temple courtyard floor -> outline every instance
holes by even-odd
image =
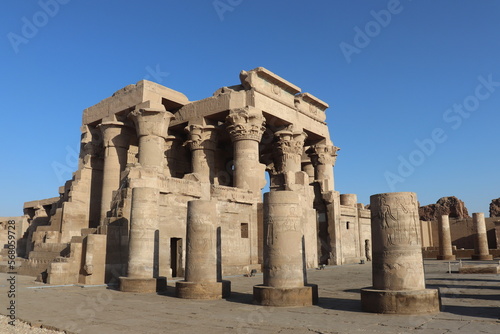
[[[232,295],[229,299],[204,301],[179,299],[174,297],[175,281],[168,281],[168,291],[162,295],[124,293],[111,286],[51,286],[35,282],[33,277],[15,276],[15,298],[8,298],[9,274],[0,274],[0,314],[8,315],[9,300],[15,300],[16,327],[10,326],[8,317],[0,316],[0,333],[56,333],[55,329],[72,333],[200,333],[204,334],[217,333],[292,333],[437,333],[500,333],[500,274],[458,274],[458,262],[452,262],[450,274],[448,262],[432,260],[425,260],[425,267],[427,288],[439,289],[442,297],[442,312],[430,315],[386,315],[361,312],[360,289],[371,286],[371,263],[339,266],[328,266],[323,270],[308,270],[308,282],[319,285],[319,304],[311,307],[285,308],[263,307],[252,304],[252,286],[262,283],[262,273],[253,277],[233,276],[224,278],[232,281]]]

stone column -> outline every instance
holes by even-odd
[[[318,145],[313,145],[308,149],[308,153],[315,168],[315,175],[316,181],[320,182],[322,188],[322,192],[333,191],[334,189],[334,180],[333,167],[335,164],[337,156],[337,152],[339,148],[332,145],[322,144],[316,144]]]
[[[370,199],[372,239],[372,273],[373,287],[361,290],[361,297],[362,309],[368,312],[402,314],[415,314],[440,312],[440,301],[437,289],[425,289],[425,279],[424,274],[417,200],[415,193],[405,192],[372,195]]]
[[[340,197],[340,204],[345,206],[356,207],[357,207],[357,195],[355,194],[341,194]]]
[[[264,285],[255,285],[253,291],[254,301],[258,304],[269,306],[307,306],[317,303],[317,285],[307,285],[303,251],[304,239],[299,197],[294,191],[272,191],[264,195]]]
[[[159,246],[159,233],[158,218],[160,192],[158,188],[148,187],[134,187],[132,193],[129,244],[129,253],[127,277],[120,277],[120,290],[127,292],[140,292],[151,293],[157,291],[157,279],[159,275],[159,256],[158,252]],[[168,135],[168,128],[173,115],[165,110],[162,105],[155,108],[139,108],[128,115],[134,121],[139,139],[139,160],[140,168],[156,170],[158,173],[162,173],[165,160],[165,140]]]
[[[449,215],[439,215],[438,218],[438,223],[439,245],[439,253],[437,257],[438,260],[455,260],[456,258],[453,253],[450,228],[449,219]]]
[[[102,183],[101,202],[100,224],[103,224],[109,210],[110,210],[113,192],[119,189],[120,185],[120,174],[124,169],[126,164],[129,139],[125,124],[121,122],[104,122],[99,125],[103,136],[104,158]]]
[[[186,240],[187,244],[186,261],[185,280],[176,283],[176,296],[180,298],[193,299],[218,299],[229,296],[230,292],[230,281],[225,281],[223,290],[223,282],[217,282],[217,237],[216,232],[217,212],[215,200],[195,200],[188,202],[187,223],[187,233]]]
[[[120,277],[120,290],[126,292],[130,292],[151,293],[156,292],[156,281],[155,272],[157,272],[158,264],[155,258],[155,247],[159,241],[158,234],[159,189],[155,188],[143,187],[135,187],[132,191],[131,215],[129,241],[129,251],[127,277]]]
[[[165,154],[165,140],[168,135],[168,128],[171,120],[174,116],[169,112],[165,111],[165,107],[161,106],[156,108],[139,108],[128,115],[134,121],[139,139],[139,159],[138,157],[139,162],[142,167],[151,167],[158,168],[159,172],[163,170],[163,161],[166,159]]]
[[[187,142],[192,153],[192,171],[199,176],[201,182],[213,183],[214,179],[215,161],[216,139],[216,135],[217,135],[215,127],[210,125],[203,126],[192,124],[184,128],[189,134],[189,139]]]
[[[484,213],[473,213],[473,222],[475,229],[476,234],[475,235],[475,254],[471,255],[473,260],[492,260],[493,256],[489,254],[489,250],[487,236],[486,226],[485,222]]]
[[[261,190],[264,185],[264,168],[261,168],[259,161],[259,143],[265,130],[265,120],[261,111],[249,108],[232,110],[226,119],[228,124],[227,128],[229,132],[233,145],[234,152],[233,157],[234,168],[233,175],[233,184],[235,187],[254,191],[255,195],[260,197]]]
[[[301,161],[305,139],[307,138],[307,134],[304,132],[295,132],[288,130],[282,130],[275,133],[277,140],[274,149],[274,154],[275,168],[277,172],[282,173],[293,172],[293,173],[301,171]]]

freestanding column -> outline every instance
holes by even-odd
[[[233,147],[234,151],[233,156],[234,163],[233,180],[233,185],[238,188],[251,190],[260,197],[261,190],[264,185],[263,181],[264,177],[264,169],[260,168],[259,159],[259,143],[265,130],[265,120],[261,112],[254,109],[245,108],[232,110],[226,119],[228,123],[227,129],[233,142]]]
[[[132,206],[130,226],[128,266],[127,273],[127,277],[120,277],[120,290],[126,292],[134,292],[149,293],[156,292],[156,286],[155,269],[158,265],[155,261],[154,252],[155,244],[159,242],[157,237],[158,211],[159,190],[157,188],[137,187],[132,189]]]
[[[475,227],[476,236],[475,237],[475,254],[472,255],[472,259],[477,260],[492,260],[493,256],[489,254],[489,251],[486,230],[486,226],[485,222],[484,213],[473,213],[473,223]]]
[[[199,176],[201,182],[213,183],[214,179],[215,160],[216,138],[216,130],[214,126],[209,125],[203,126],[192,124],[185,128],[189,135],[189,139],[187,142],[192,153],[192,171]]]
[[[265,240],[264,249],[264,285],[255,285],[253,291],[254,301],[258,304],[269,306],[308,306],[317,303],[317,285],[307,285],[303,251],[303,225],[300,212],[299,196],[292,191],[274,191],[264,194],[264,236]]]
[[[456,258],[453,253],[450,228],[449,219],[449,215],[440,215],[438,218],[439,247],[439,253],[437,257],[438,260],[455,260]]]
[[[338,147],[332,145],[320,144],[313,145],[308,149],[308,153],[315,168],[315,177],[317,181],[319,181],[322,186],[322,192],[330,191],[334,191],[334,182],[333,167],[335,164],[337,155]]]
[[[373,288],[361,289],[361,297],[362,309],[367,312],[405,314],[416,314],[440,312],[440,299],[437,289],[425,289],[425,279],[424,274],[417,200],[415,193],[405,192],[371,195],[370,199],[372,242],[373,253],[372,258],[372,272]]]
[[[129,138],[127,134],[125,124],[121,122],[104,122],[99,125],[103,136],[104,155],[103,174],[102,182],[100,224],[102,225],[110,208],[113,191],[119,190],[120,184],[120,174],[124,169],[126,163]]]
[[[176,296],[181,298],[194,299],[219,299],[223,297],[227,297],[230,293],[230,282],[226,280],[223,288],[223,282],[217,282],[217,247],[216,224],[217,218],[216,201],[212,200],[196,200],[188,202],[187,231],[186,240],[187,244],[186,261],[185,280],[176,283]]]

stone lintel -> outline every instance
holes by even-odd
[[[291,83],[283,78],[272,72],[263,67],[258,67],[254,69],[249,71],[241,71],[240,76],[241,83],[245,86],[245,84],[250,84],[250,87],[254,88],[259,86],[253,84],[258,84],[257,80],[262,80],[273,84],[293,95],[297,94],[301,92],[301,88]]]
[[[60,197],[55,197],[46,199],[25,202],[23,206],[23,209],[29,209],[33,208],[34,209],[41,206],[50,205],[54,204],[60,200]]]
[[[95,105],[85,109],[83,112],[82,123],[83,125],[95,122],[108,117],[114,117],[115,114],[128,109],[133,109],[137,105],[149,100],[157,104],[162,104],[166,101],[168,104],[172,104],[177,106],[181,106],[189,103],[188,99],[184,94],[150,81],[146,80],[141,80],[135,84],[129,85],[115,92],[112,96],[105,99]]]
[[[309,93],[303,93],[295,96],[295,105],[300,112],[317,120],[323,123],[326,119],[326,115],[325,111],[330,106],[325,102],[317,98]]]

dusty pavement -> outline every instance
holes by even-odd
[[[439,288],[442,294],[443,312],[433,315],[415,316],[378,315],[361,312],[359,288],[371,286],[371,264],[348,265],[308,271],[309,282],[319,285],[319,302],[318,306],[299,308],[272,308],[252,305],[252,286],[262,282],[262,275],[251,277],[228,277],[232,282],[232,295],[228,300],[208,301],[183,300],[173,297],[174,281],[169,281],[169,289],[166,295],[134,294],[124,293],[103,286],[93,287],[66,286],[52,287],[34,282],[32,277],[16,276],[16,317],[39,327],[42,323],[52,329],[66,330],[72,333],[212,333],[422,333],[500,333],[500,275],[488,274],[468,274],[448,273],[448,263],[432,260],[425,260],[427,288]],[[8,298],[7,274],[0,274],[1,314],[7,314]],[[26,328],[7,326],[7,319],[2,317],[0,324],[0,333],[35,333]],[[456,263],[451,269],[457,270]]]

